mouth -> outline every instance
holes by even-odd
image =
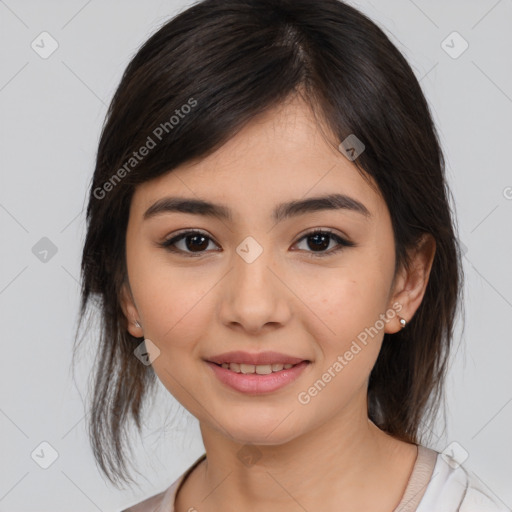
[[[205,359],[205,363],[211,368],[213,376],[224,385],[238,392],[251,395],[260,395],[275,392],[288,386],[302,375],[307,373],[312,361],[282,354],[268,352],[256,354],[240,353],[242,352],[223,354],[209,359]]]
[[[281,372],[284,370],[288,370],[302,363],[310,363],[310,360],[303,360],[295,364],[287,363],[259,364],[258,365],[252,364],[247,364],[232,362],[217,363],[213,361],[208,361],[218,366],[235,373],[264,375]]]

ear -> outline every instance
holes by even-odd
[[[135,323],[137,320],[140,324],[139,316],[133,297],[129,284],[125,281],[121,287],[120,298],[121,307],[125,316],[127,324],[127,329],[131,335],[138,338],[143,336],[142,327],[137,327]]]
[[[436,245],[435,240],[431,234],[425,233],[420,239],[416,247],[409,251],[410,259],[410,263],[408,271],[402,266],[397,274],[394,285],[390,302],[388,307],[391,308],[392,304],[398,303],[403,307],[399,311],[399,316],[409,322],[412,318],[419,307],[423,298],[426,289],[436,250]],[[398,331],[402,328],[397,314],[394,320],[386,323],[385,333],[394,333]]]

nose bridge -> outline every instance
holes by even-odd
[[[233,268],[223,294],[222,309],[223,321],[229,323],[235,322],[241,324],[248,330],[258,330],[267,323],[279,323],[285,321],[288,309],[286,302],[286,288],[274,274],[280,271],[275,268],[275,260],[271,247],[266,247],[252,236],[247,236],[236,248],[236,252],[233,256]]]
[[[236,247],[236,256],[234,256],[234,265],[235,287],[239,289],[238,295],[248,292],[248,295],[257,293],[260,300],[267,300],[273,295],[275,283],[271,283],[272,273],[269,268],[273,266],[273,259],[272,250],[268,245],[267,241],[260,243],[252,236],[248,236]]]

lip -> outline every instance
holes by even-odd
[[[213,371],[216,377],[223,383],[231,388],[243,393],[255,395],[273,392],[286,386],[298,378],[309,365],[310,361],[300,360],[293,367],[269,374],[264,375],[256,374],[248,374],[238,373],[222,367],[211,361],[206,361],[206,363]],[[254,364],[252,363],[241,363],[244,364]]]
[[[251,353],[243,351],[232,351],[213,356],[206,359],[206,361],[219,364],[226,363],[234,363],[245,364],[262,365],[282,363],[283,364],[293,364],[295,365],[303,361],[308,361],[306,359],[292,356],[277,352],[269,351],[257,353]]]

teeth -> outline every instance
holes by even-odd
[[[285,364],[279,363],[264,365],[238,364],[240,363],[222,363],[222,368],[229,369],[237,373],[250,374],[257,374],[264,375],[290,368],[295,365],[291,364]]]

